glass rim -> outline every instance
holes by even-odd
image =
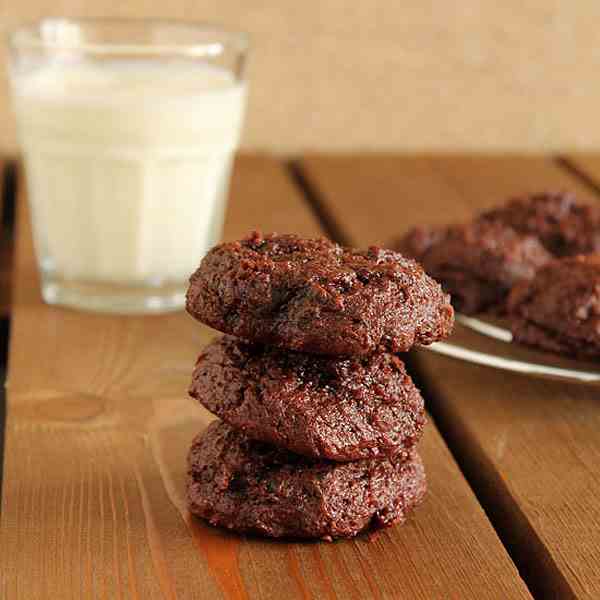
[[[227,46],[233,46],[238,53],[246,53],[249,47],[249,35],[245,32],[232,30],[216,23],[171,19],[149,18],[151,19],[89,17],[81,18],[57,17],[48,17],[21,23],[8,33],[8,44],[13,50],[34,49],[55,51],[76,50],[90,54],[108,55],[125,53],[146,56],[165,54],[176,54],[195,57],[212,57],[221,55]],[[214,33],[216,40],[207,42],[165,43],[123,42],[101,41],[87,42],[51,41],[43,39],[41,33],[42,26],[48,23],[79,26],[107,25],[120,26],[138,26],[144,28],[167,26],[184,30],[194,30],[199,33]]]

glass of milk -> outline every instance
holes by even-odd
[[[10,38],[10,75],[19,136],[22,148],[43,297],[48,303],[106,312],[131,313],[160,312],[182,308],[188,279],[207,250],[220,239],[233,156],[239,139],[246,97],[245,67],[247,55],[247,36],[211,26],[157,21],[47,19],[15,31]]]

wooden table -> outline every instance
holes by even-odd
[[[290,543],[238,537],[207,526],[187,514],[183,493],[186,451],[192,437],[212,418],[185,395],[194,358],[213,333],[182,313],[151,317],[102,316],[48,307],[40,299],[26,204],[19,202],[14,273],[0,541],[0,599],[61,598],[422,598],[600,598],[600,388],[527,378],[418,351],[412,360],[432,417],[420,448],[428,471],[430,490],[426,501],[406,526],[387,529],[375,538],[331,543]],[[600,201],[600,159],[585,157],[566,161],[547,158],[400,157],[399,156],[310,156],[290,164],[264,156],[246,156],[237,161],[225,236],[234,239],[254,228],[329,236],[355,244],[384,243],[414,223],[456,221],[515,192],[560,188],[574,189],[591,202]]]

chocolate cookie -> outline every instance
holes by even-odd
[[[345,248],[325,239],[304,239],[294,235],[261,235],[256,233],[242,241],[218,245],[206,255],[197,271],[192,275],[187,296],[187,310],[193,317],[222,332],[288,349],[328,355],[362,355],[380,349],[396,352],[409,350],[415,343],[428,344],[448,336],[453,326],[453,311],[448,297],[417,263],[394,252],[373,247],[364,251]]]
[[[198,358],[189,394],[198,400],[209,410],[234,427],[242,430],[251,438],[278,445],[303,455],[340,461],[347,461],[383,455],[401,455],[406,457],[419,439],[426,420],[423,399],[406,371],[403,363],[394,355],[381,353],[349,358],[320,356],[275,349],[227,336],[212,342]]]
[[[509,298],[508,305],[512,331],[515,341],[571,356],[596,359],[600,359],[600,254],[559,259],[552,262],[540,270],[531,282],[515,287]]]
[[[426,490],[425,472],[419,456],[415,453],[403,462],[390,459],[369,459],[345,463],[312,460],[261,442],[253,441],[223,422],[214,422],[194,440],[188,458],[188,499],[190,511],[216,525],[240,532],[249,532],[272,537],[319,538],[328,540],[354,536],[363,530],[383,527],[404,521],[411,509],[421,502]]]
[[[447,227],[418,226],[412,228],[403,236],[392,245],[393,248],[404,255],[415,259],[420,262],[429,250],[444,239],[447,233]]]
[[[600,252],[600,206],[587,205],[577,201],[576,197],[570,193],[540,193],[525,197],[512,199],[505,205],[482,214],[479,219],[483,220],[499,222],[509,226],[522,233],[535,235],[548,250],[555,256],[561,257]]]
[[[417,259],[429,274],[441,282],[445,291],[450,293],[456,309],[466,314],[475,314],[489,309],[502,310],[509,290],[518,282],[530,280],[538,269],[552,258],[535,237],[518,233],[514,230],[499,223],[483,221],[464,225],[457,225],[439,228],[416,228],[408,232],[397,244],[398,250]]]

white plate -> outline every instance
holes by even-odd
[[[526,374],[591,383],[600,383],[600,362],[582,361],[532,349],[512,342],[512,334],[501,319],[484,317],[478,318],[457,314],[454,332],[448,341],[435,343],[424,348],[437,353],[474,363]]]

